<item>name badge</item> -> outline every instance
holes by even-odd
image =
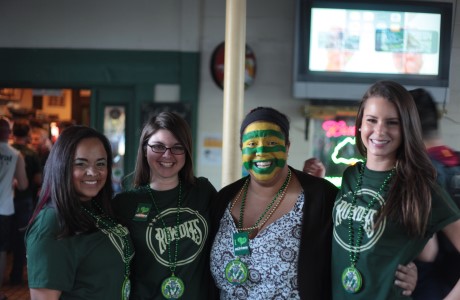
[[[248,232],[238,232],[233,234],[233,236],[234,252],[235,256],[249,255],[250,254],[249,245],[249,236]]]
[[[152,204],[150,203],[139,203],[136,210],[133,220],[138,221],[146,221],[148,217]]]

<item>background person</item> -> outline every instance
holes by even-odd
[[[30,131],[30,146],[37,151],[38,155],[39,155],[42,167],[43,168],[49,155],[52,145],[50,138],[49,140],[49,135],[46,129],[45,129],[41,127],[32,127]]]
[[[421,123],[423,141],[427,149],[428,154],[437,172],[437,181],[449,194],[459,207],[460,205],[460,153],[446,145],[440,136],[438,112],[435,101],[430,93],[424,89],[419,88],[409,91],[415,102],[420,117]],[[460,255],[444,234],[440,231],[427,245],[419,258],[416,262],[419,272],[419,280],[413,295],[413,300],[431,300],[442,299],[448,295],[460,279]]]
[[[326,173],[326,169],[324,165],[319,159],[315,158],[309,158],[304,162],[303,171],[304,172],[317,177],[324,178]]]
[[[32,300],[79,299],[91,300],[112,299],[129,300],[129,283],[130,261],[135,253],[127,229],[116,222],[111,211],[110,204],[113,192],[111,179],[112,155],[109,141],[104,135],[91,128],[83,126],[70,126],[62,132],[56,142],[45,165],[43,186],[40,195],[39,201],[26,234],[28,281]]]
[[[133,263],[132,290],[131,299],[190,299],[208,299],[212,281],[209,271],[209,256],[210,204],[217,192],[207,178],[194,176],[192,157],[192,138],[189,126],[179,115],[169,112],[163,112],[149,119],[142,130],[137,157],[132,190],[117,194],[113,201],[114,211],[128,227],[132,235],[136,253]]]
[[[22,283],[25,263],[26,260],[24,238],[25,229],[32,214],[35,205],[39,187],[41,186],[42,178],[42,167],[37,152],[28,146],[30,129],[29,124],[27,120],[15,120],[12,128],[13,138],[13,142],[11,146],[20,151],[25,160],[26,172],[29,184],[28,188],[22,191],[15,189],[14,205],[15,211],[12,219],[11,244],[11,252],[13,257],[10,275],[10,284],[15,285]]]
[[[25,190],[28,186],[28,181],[25,166],[25,162],[23,157],[19,151],[10,146],[8,142],[11,131],[9,121],[4,118],[0,118],[0,203],[0,289],[2,285],[6,266],[6,255],[9,248],[12,217],[14,213],[14,203],[13,205],[14,191],[15,186],[19,190]],[[4,294],[0,293],[0,300],[7,299]]]
[[[419,119],[414,101],[408,91],[398,83],[391,81],[380,81],[371,86],[365,94],[360,104],[356,120],[356,144],[360,153],[366,158],[365,162],[349,167],[344,172],[341,189],[337,197],[333,213],[334,224],[332,252],[332,283],[334,299],[402,299],[401,291],[393,285],[393,274],[397,264],[410,262],[419,254],[432,234],[440,230],[444,231],[451,241],[460,249],[460,212],[451,199],[435,181],[435,171],[425,150],[422,139]],[[452,299],[459,299],[460,295],[452,295]]]

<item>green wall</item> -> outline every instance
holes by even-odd
[[[103,127],[103,109],[105,105],[124,105],[126,109],[126,139],[125,174],[133,171],[136,151],[144,114],[143,107],[148,103],[162,101],[154,98],[154,87],[158,84],[176,84],[180,86],[180,101],[190,108],[192,135],[196,137],[198,101],[199,73],[200,60],[199,53],[193,52],[163,51],[86,50],[66,49],[24,49],[2,48],[0,52],[0,87],[21,88],[54,88],[91,89],[92,93],[90,118],[92,127],[102,131]]]

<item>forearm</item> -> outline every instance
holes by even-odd
[[[60,297],[62,292],[57,290],[45,289],[37,289],[31,288],[30,291],[31,300],[59,300]]]
[[[458,281],[457,282],[457,283],[447,296],[443,299],[445,300],[455,300],[460,299],[460,277]]]
[[[437,237],[435,234],[428,242],[425,246],[424,248],[417,258],[419,260],[425,262],[434,262],[438,253],[439,248],[438,244]]]

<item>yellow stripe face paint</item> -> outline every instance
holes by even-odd
[[[257,180],[262,181],[270,180],[286,165],[287,155],[285,138],[279,126],[270,122],[259,121],[251,123],[247,126],[243,133],[242,140],[242,156],[243,164],[250,174],[254,176]]]

